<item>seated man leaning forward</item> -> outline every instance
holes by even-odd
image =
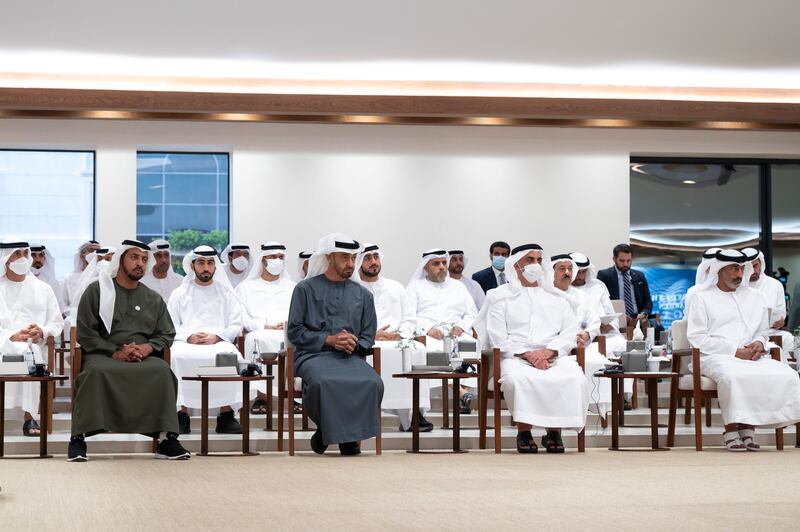
[[[201,366],[215,366],[217,355],[223,353],[237,354],[237,362],[245,360],[233,343],[241,332],[243,326],[241,305],[232,288],[213,247],[203,245],[197,247],[183,258],[183,267],[186,275],[180,287],[173,291],[168,303],[168,308],[176,329],[176,337],[171,353],[172,368],[179,380],[178,399],[180,427],[180,433],[189,433],[191,429],[188,409],[200,409],[202,405],[201,386],[199,382],[181,380],[186,376],[196,376]],[[241,426],[234,416],[233,410],[249,399],[242,397],[241,386],[236,382],[219,382],[209,387],[208,407],[220,409],[215,429],[216,433],[241,434]]]
[[[490,343],[501,351],[501,389],[518,428],[517,449],[519,453],[535,453],[538,449],[531,433],[532,426],[544,427],[547,431],[541,442],[548,453],[564,453],[564,447],[560,432],[562,428],[582,429],[586,422],[588,399],[584,374],[575,360],[568,356],[576,344],[578,324],[568,302],[563,298],[544,289],[545,273],[538,259],[543,252],[538,244],[527,244],[515,248],[506,263],[508,284],[498,288],[490,299],[486,325]]]
[[[755,440],[754,427],[776,428],[800,422],[800,380],[797,373],[788,366],[772,359],[765,350],[769,328],[767,302],[756,290],[743,285],[742,281],[748,257],[738,250],[719,250],[709,264],[709,270],[705,282],[695,291],[687,319],[687,334],[690,344],[701,351],[699,372],[717,383],[719,402],[725,428],[723,440],[727,449],[734,452],[757,451],[760,447]]]
[[[77,392],[72,414],[72,436],[68,449],[68,461],[87,461],[85,437],[105,431],[154,435],[165,432],[167,437],[158,444],[155,458],[186,459],[191,455],[178,443],[178,422],[174,412],[178,383],[162,354],[172,343],[175,333],[166,305],[160,295],[140,283],[148,263],[149,249],[144,243],[126,239],[107,268],[99,274],[99,279],[88,286],[79,303],[77,317],[77,338],[83,350],[81,371],[77,378]]]
[[[380,430],[378,415],[384,391],[382,379],[364,359],[375,340],[377,321],[372,294],[364,287],[350,279],[354,272],[356,256],[362,248],[359,243],[342,234],[335,233],[322,239],[309,262],[308,277],[295,286],[290,307],[287,331],[287,338],[296,348],[295,373],[303,382],[303,403],[309,418],[316,424],[317,429],[311,439],[311,448],[318,454],[323,454],[329,444],[338,443],[341,455],[360,454],[360,441],[376,436]]]
[[[31,263],[29,243],[10,239],[0,245],[0,351],[4,354],[32,354],[36,363],[46,362],[47,337],[58,336],[64,327],[57,299],[50,285],[40,280],[30,271]],[[6,409],[13,409],[12,415],[19,413],[18,407],[22,408],[23,422],[22,431],[25,436],[40,436],[39,426],[33,416],[39,408],[39,384],[32,382],[7,382],[5,386],[4,404]]]

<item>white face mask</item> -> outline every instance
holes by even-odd
[[[242,271],[246,270],[249,263],[249,260],[245,257],[241,256],[233,259],[231,263],[237,270]]]
[[[523,276],[527,281],[532,283],[541,280],[544,274],[541,264],[533,263],[525,266],[523,270]]]
[[[42,268],[39,268],[31,267],[31,271],[35,276],[39,276],[42,270]]]
[[[29,273],[32,262],[30,258],[20,257],[14,261],[9,264],[9,269],[13,272],[18,275],[25,275]]]
[[[273,275],[279,275],[282,273],[284,266],[284,261],[280,259],[268,259],[266,268],[267,272]]]

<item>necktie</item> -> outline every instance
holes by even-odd
[[[634,303],[632,291],[630,272],[625,272],[623,275],[624,298],[626,315],[631,316],[635,316],[634,307]]]
[[[499,280],[499,285],[502,285],[506,283],[506,278],[504,272],[500,272],[498,276]]]

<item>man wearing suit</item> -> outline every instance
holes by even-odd
[[[638,320],[647,319],[652,311],[652,302],[647,281],[642,272],[631,268],[632,262],[632,248],[627,244],[620,244],[614,247],[614,266],[598,271],[597,278],[607,286],[611,300],[623,300],[625,304],[625,310],[628,326],[634,326]]]
[[[501,241],[496,241],[491,244],[490,249],[490,258],[492,265],[473,274],[471,278],[480,285],[484,292],[488,291],[507,282],[504,270],[505,266],[505,260],[509,257],[511,248],[508,243]]]

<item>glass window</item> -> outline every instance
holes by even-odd
[[[2,238],[14,237],[46,245],[54,256],[57,276],[62,279],[73,270],[73,255],[80,244],[94,237],[94,197],[95,153],[88,151],[0,150],[0,225]]]
[[[672,321],[683,318],[683,299],[688,288],[694,284],[695,271],[703,251],[711,247],[736,247],[758,246],[760,241],[759,190],[759,165],[708,164],[688,161],[684,163],[631,163],[630,171],[630,239],[634,252],[634,267],[645,272],[653,300],[653,312],[660,314],[662,326],[669,327]]]
[[[800,284],[797,279],[800,275],[800,203],[800,164],[776,164],[771,166],[772,186],[772,229],[773,241],[772,274],[784,283],[788,305],[787,314],[787,329],[793,333],[800,325]]]
[[[180,259],[185,252],[200,244],[209,244],[221,249],[228,241],[229,155],[208,153],[167,153],[141,152],[137,155],[137,235],[144,243],[161,237],[172,241],[174,261],[180,270]]]

